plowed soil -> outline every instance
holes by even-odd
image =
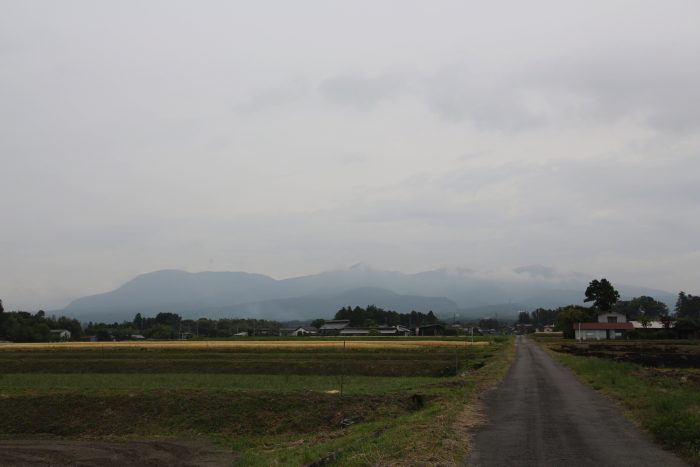
[[[233,465],[235,458],[232,453],[201,439],[191,440],[129,441],[122,442],[53,440],[0,440],[0,465],[21,467],[28,466],[48,466],[71,465],[84,467],[95,466],[176,466],[180,467],[199,466],[220,466]]]

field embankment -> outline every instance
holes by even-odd
[[[700,352],[700,342],[656,341],[607,341],[578,343],[570,340],[551,341],[541,340],[543,344],[558,361],[568,367],[581,379],[619,403],[627,415],[652,435],[656,442],[675,452],[693,465],[700,465],[700,370],[695,362]]]
[[[17,441],[21,439],[139,441],[153,439],[182,439],[206,437],[231,450],[243,465],[307,464],[322,461],[329,464],[405,464],[428,463],[459,464],[468,446],[464,434],[465,412],[480,389],[498,380],[506,370],[512,351],[511,341],[502,339],[471,345],[462,341],[436,339],[395,341],[315,341],[159,342],[124,345],[104,344],[0,346],[0,438]]]

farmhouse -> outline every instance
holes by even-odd
[[[625,314],[613,312],[608,313],[601,313],[598,317],[598,322],[592,323],[574,323],[573,328],[575,332],[575,338],[578,340],[590,340],[619,339],[624,338],[627,332],[633,329],[633,324],[627,321]]]
[[[373,335],[378,336],[410,336],[411,332],[409,329],[399,325],[395,326],[381,326],[373,329],[367,328],[362,328],[346,327],[340,330],[339,335],[342,336],[369,336]]]
[[[319,330],[319,334],[323,336],[335,336],[340,335],[341,330],[350,326],[350,320],[331,320],[326,322]]]
[[[379,335],[386,336],[411,336],[411,330],[401,325],[397,325],[395,326],[379,327],[378,330]]]
[[[312,326],[298,326],[300,327],[296,328],[292,334],[292,336],[300,337],[307,336],[317,336],[318,334],[318,329]]]
[[[347,327],[339,331],[339,335],[344,337],[353,336],[370,336],[370,328],[353,328]]]

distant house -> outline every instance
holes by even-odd
[[[280,328],[279,336],[296,337],[311,336],[318,335],[318,330],[311,326],[298,326],[300,327],[284,328]]]
[[[551,324],[549,325],[544,325],[542,328],[542,332],[546,333],[550,333],[555,332],[555,325]]]
[[[340,331],[350,326],[350,320],[331,320],[325,322],[319,330],[319,334],[323,336],[336,336],[340,335]]]
[[[663,329],[666,327],[662,321],[648,321],[646,324],[640,321],[630,321],[635,329]],[[673,327],[675,324],[675,322],[671,322],[669,327]]]
[[[401,325],[397,325],[395,326],[391,326],[379,327],[378,330],[379,335],[384,336],[411,336],[411,330]]]
[[[515,333],[518,334],[529,334],[535,332],[535,329],[534,325],[530,324],[519,323],[515,325]],[[487,333],[491,334],[495,334],[498,332],[494,329],[490,329]],[[494,332],[489,332],[492,331]]]
[[[144,340],[145,338],[143,335],[139,334],[132,334],[131,336],[130,334],[130,339],[135,340]]]
[[[298,337],[309,336],[313,336],[318,335],[319,332],[317,328],[310,326],[303,326],[296,328],[293,335],[294,335]]]
[[[578,340],[593,340],[616,339],[620,339],[625,337],[627,332],[634,329],[633,324],[627,321],[626,316],[621,313],[612,312],[608,313],[601,313],[598,317],[598,322],[594,323],[574,323],[573,328],[575,332],[575,338]]]
[[[382,326],[375,328],[367,328],[345,327],[339,331],[339,336],[347,337],[352,336],[410,336],[412,332],[408,328],[398,325],[396,326]]]
[[[50,330],[50,334],[49,336],[51,341],[62,341],[69,340],[71,337],[71,333],[69,330],[63,329],[53,329],[55,330]]]
[[[354,336],[370,336],[370,328],[353,328],[347,327],[339,330],[339,335],[343,337]]]

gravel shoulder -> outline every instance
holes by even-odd
[[[655,445],[644,433],[624,417],[617,406],[578,380],[537,345],[527,341],[525,336],[517,336],[515,360],[503,382],[484,397],[484,409],[487,422],[473,430],[473,451],[465,465],[479,467],[504,466],[663,466],[671,467],[687,465],[677,457]]]

